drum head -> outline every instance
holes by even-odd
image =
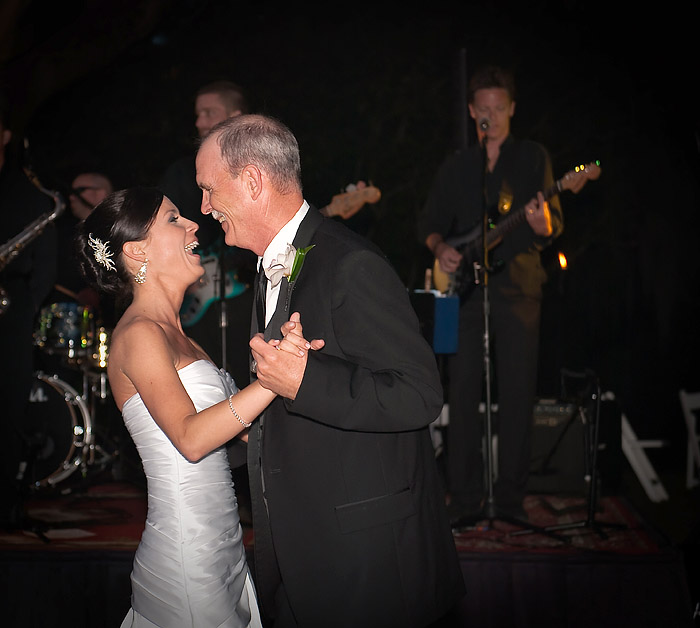
[[[25,442],[27,468],[25,472],[25,480],[35,487],[52,485],[69,476],[86,460],[89,448],[93,441],[92,425],[87,405],[72,387],[57,377],[36,373],[34,378],[24,425],[20,428]]]

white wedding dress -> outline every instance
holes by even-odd
[[[136,446],[143,464],[148,486],[148,512],[144,531],[135,555],[132,574],[132,606],[121,627],[148,628],[237,628],[261,626],[255,593],[247,566],[237,505],[226,449],[222,446],[194,464],[182,456],[154,421],[137,393],[126,401],[122,411],[124,422]],[[230,376],[206,360],[198,360],[179,370],[180,378],[198,412],[222,400],[237,390]]]

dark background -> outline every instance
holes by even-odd
[[[640,437],[670,437],[683,456],[685,440],[677,390],[700,390],[697,323],[699,319],[697,239],[699,148],[696,21],[681,4],[617,10],[606,4],[565,1],[520,3],[476,2],[384,5],[340,4],[315,10],[286,5],[218,0],[139,2],[135,0],[2,0],[0,7],[0,79],[15,103],[15,135],[28,140],[29,151],[23,153],[47,188],[64,190],[78,171],[105,170],[119,187],[155,182],[170,162],[191,150],[194,142],[193,93],[201,85],[216,78],[229,78],[249,89],[253,110],[277,116],[287,123],[299,138],[306,198],[320,207],[348,183],[364,178],[383,190],[380,203],[365,207],[351,224],[383,247],[409,289],[420,287],[424,270],[433,262],[413,234],[415,218],[441,160],[450,151],[474,137],[462,107],[464,77],[482,62],[498,62],[515,70],[518,93],[513,133],[543,142],[551,152],[556,178],[581,163],[600,159],[603,175],[577,195],[562,194],[566,230],[544,256],[549,274],[543,320],[540,395],[557,396],[559,368],[592,369],[599,375],[603,389],[614,393]],[[570,269],[562,272],[555,262],[559,250],[567,255]]]

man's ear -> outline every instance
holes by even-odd
[[[263,186],[263,178],[261,170],[257,166],[250,164],[244,167],[240,175],[242,183],[253,201],[257,200],[262,192]]]
[[[7,129],[4,129],[2,133],[1,139],[2,143],[3,146],[7,146],[11,140],[12,134],[11,130]]]

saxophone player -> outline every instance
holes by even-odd
[[[4,407],[0,413],[2,430],[0,461],[2,474],[0,488],[0,525],[18,525],[21,521],[21,501],[18,494],[19,484],[17,479],[19,464],[27,454],[22,421],[29,398],[34,368],[33,359],[34,350],[33,341],[34,319],[40,305],[54,284],[56,264],[56,236],[54,226],[50,224],[43,229],[41,234],[24,247],[0,272],[0,284],[9,301],[0,314],[0,395]],[[10,110],[6,96],[0,93],[0,246],[15,237],[37,218],[53,209],[54,203],[31,182],[12,153]]]

